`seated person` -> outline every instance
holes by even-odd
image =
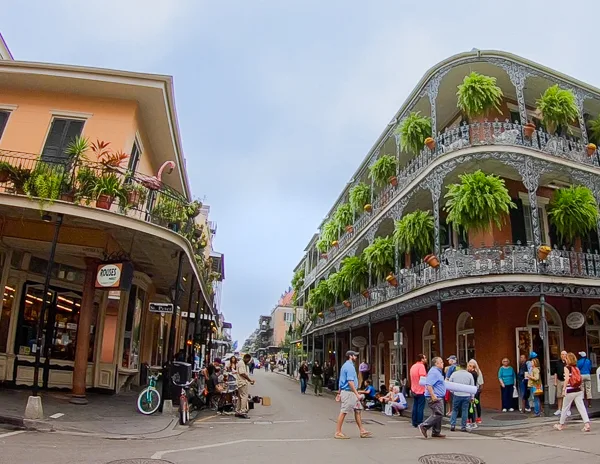
[[[369,401],[374,402],[376,399],[376,395],[377,393],[375,389],[371,384],[371,380],[366,380],[365,383],[365,388],[364,390],[360,390],[358,391],[359,395],[362,395],[361,399],[365,402]]]
[[[406,399],[402,393],[400,393],[400,389],[398,386],[394,386],[392,390],[392,399],[391,404],[394,415],[401,416],[404,409],[406,409],[407,405]]]
[[[383,385],[381,386],[379,395],[378,396],[378,400],[383,404],[394,401],[393,400],[393,391],[394,385],[390,383],[389,390]]]

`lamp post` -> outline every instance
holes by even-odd
[[[63,215],[59,213],[56,218],[54,234],[51,246],[50,253],[45,276],[42,299],[42,305],[39,316],[36,334],[36,348],[34,369],[32,395],[28,399],[25,414],[25,418],[30,419],[43,419],[43,410],[41,400],[39,396],[39,374],[41,357],[43,330],[43,326],[47,309],[47,304],[50,281],[60,229],[63,222]],[[45,214],[42,219],[46,222],[53,220],[49,214]],[[50,347],[44,347],[46,350],[46,357],[48,360]]]

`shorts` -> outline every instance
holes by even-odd
[[[340,393],[341,409],[341,413],[346,413],[346,414],[354,412],[360,412],[363,408],[360,402],[357,397],[353,392],[349,391],[342,390]]]
[[[583,374],[582,377],[582,390],[584,391],[585,399],[592,399],[591,377],[591,375],[589,374]]]
[[[558,380],[557,379],[556,394],[556,398],[564,398],[564,381]]]

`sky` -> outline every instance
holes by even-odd
[[[257,327],[259,315],[269,313],[288,286],[309,240],[364,157],[426,70],[451,55],[476,48],[506,50],[600,87],[600,72],[592,19],[600,16],[599,1],[507,0],[499,2],[431,0],[427,2],[384,0],[367,2],[356,0],[52,0],[0,0],[0,30],[17,60],[63,63],[173,75],[178,118],[193,194],[211,206],[211,219],[219,224],[214,247],[225,255],[225,278],[221,309],[233,324],[233,337],[241,343]]]

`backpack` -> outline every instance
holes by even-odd
[[[571,367],[569,381],[569,386],[572,388],[580,388],[582,383],[582,378],[580,370],[576,367]]]

